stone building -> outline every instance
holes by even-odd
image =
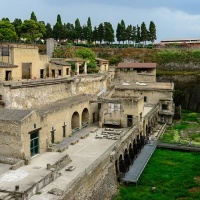
[[[43,78],[46,76],[48,67],[49,57],[46,55],[40,55],[38,52],[38,46],[18,45],[12,44],[14,45],[4,45],[0,46],[0,81],[6,81],[11,80],[15,81],[23,79],[36,79]]]
[[[109,69],[108,61],[101,59],[96,60],[100,69],[100,73],[87,75],[87,61],[80,59],[50,59],[47,55],[39,56],[37,47],[11,45],[4,49],[2,48],[0,67],[1,71],[0,80],[0,117],[0,148],[4,150],[0,152],[2,156],[24,159],[29,159],[37,154],[41,154],[49,150],[53,144],[60,142],[67,137],[79,130],[93,123],[98,122],[100,127],[111,127],[122,128],[131,127],[137,125],[139,135],[144,138],[151,132],[158,122],[171,124],[174,110],[172,95],[173,87],[173,83],[156,83],[156,63],[121,63],[113,70]],[[83,67],[84,75],[71,77],[71,66],[68,62],[75,62],[77,75],[79,75],[79,67]],[[31,79],[28,81],[19,81],[22,79]],[[48,79],[44,79],[45,76],[53,77]]]

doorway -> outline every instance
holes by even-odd
[[[52,70],[52,78],[55,78],[55,70]]]
[[[37,131],[30,134],[30,149],[31,157],[33,157],[35,155],[39,154],[39,131]]]
[[[12,78],[12,71],[7,71],[6,69],[5,76],[5,81],[10,81]]]
[[[40,69],[40,78],[44,78],[44,69]]]
[[[31,67],[32,63],[22,63],[22,79],[31,79]]]

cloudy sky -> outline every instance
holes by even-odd
[[[15,18],[19,18],[23,20],[29,19],[33,10],[39,22],[40,21],[44,21],[54,25],[56,22],[57,15],[60,14],[63,23],[74,23],[78,17],[82,25],[86,24],[89,16],[92,22],[92,27],[97,26],[101,23],[106,22],[106,21],[112,23],[114,29],[116,29],[117,23],[124,19],[126,26],[130,24],[136,26],[138,23],[139,27],[143,21],[146,23],[147,29],[149,26],[149,22],[152,21],[155,23],[157,31],[157,40],[158,42],[163,39],[176,38],[200,38],[200,0],[2,0],[0,6],[0,19],[4,17],[8,17],[12,23]]]

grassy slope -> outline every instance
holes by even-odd
[[[167,128],[166,132],[163,135],[161,139],[162,142],[171,143],[177,143],[180,137],[181,137],[181,143],[183,144],[187,144],[190,140],[193,143],[191,144],[200,146],[200,113],[197,113],[189,111],[183,110],[182,113],[182,119],[180,120],[174,121],[173,125]]]
[[[175,200],[173,199],[182,200],[200,200],[200,155],[197,153],[187,153],[175,151],[163,150],[156,150],[155,152],[140,178],[138,186],[130,185],[126,187],[122,185],[118,196],[113,199],[115,200]],[[156,187],[155,191],[150,190],[152,187]]]

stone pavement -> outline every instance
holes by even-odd
[[[47,152],[37,156],[31,160],[31,164],[22,167],[16,170],[9,170],[8,172],[5,167],[6,174],[3,170],[0,179],[0,191],[14,191],[16,185],[19,185],[19,193],[27,190],[35,184],[42,180],[45,176],[49,175],[51,171],[46,168],[48,163],[52,165],[58,161],[64,156],[68,153],[72,161],[68,166],[74,166],[76,170],[70,171],[66,171],[67,166],[60,170],[61,174],[57,179],[50,183],[41,190],[41,194],[36,194],[29,199],[34,200],[44,200],[46,199],[51,200],[56,200],[58,197],[52,194],[47,193],[53,188],[57,188],[62,190],[66,190],[72,185],[74,180],[75,180],[82,175],[103,156],[109,153],[112,148],[117,141],[116,140],[100,139],[95,139],[96,133],[100,134],[102,132],[102,128],[97,130],[99,131],[91,133],[95,126],[87,127],[76,133],[75,132],[73,136],[66,139],[55,147],[60,148],[68,144],[68,149],[62,152]],[[72,141],[77,139],[80,141],[74,145],[70,145]],[[79,138],[84,135],[87,134],[89,135],[84,139]]]
[[[11,166],[12,165],[0,163],[0,177],[7,172],[8,172]]]

